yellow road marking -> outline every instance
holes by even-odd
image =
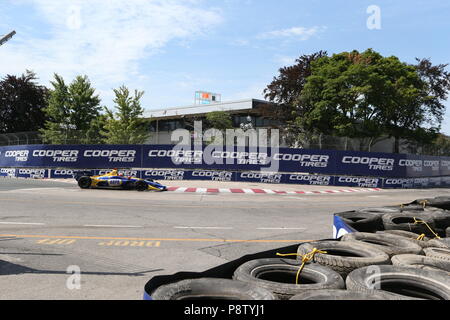
[[[51,245],[55,244],[60,245],[67,245],[72,244],[77,241],[75,240],[77,239],[59,239],[61,238],[56,239],[52,239],[46,238],[47,239],[38,240],[37,243],[40,244],[44,244]]]
[[[285,243],[306,242],[310,242],[315,240],[300,240],[282,239],[284,240],[276,239],[255,239],[251,240],[235,239],[229,239],[199,238],[200,239],[192,238],[156,238],[122,237],[106,237],[84,236],[65,236],[57,235],[59,236],[43,235],[24,235],[4,234],[0,234],[0,237],[30,238],[58,239],[70,239],[93,240],[117,240],[140,241],[168,241],[191,242],[238,242],[261,243]]]
[[[135,247],[160,247],[160,241],[140,241],[130,240],[112,240],[108,242],[102,242],[98,243],[98,245],[103,246],[113,246],[128,247],[126,246]]]

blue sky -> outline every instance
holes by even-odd
[[[18,32],[13,40],[0,48],[0,74],[20,74],[27,69],[35,70],[43,84],[48,85],[54,73],[59,73],[69,82],[78,74],[87,74],[101,96],[103,105],[112,107],[113,89],[125,84],[132,89],[144,90],[143,106],[147,109],[155,109],[193,104],[195,90],[205,90],[222,94],[222,100],[232,100],[244,98],[262,98],[262,91],[277,73],[280,67],[291,64],[298,56],[324,50],[331,54],[356,49],[362,51],[370,47],[384,55],[395,55],[405,62],[413,63],[416,57],[432,59],[433,63],[450,63],[450,3],[436,0],[370,0],[307,0],[128,0],[0,0],[0,35],[14,29]],[[367,8],[372,5],[379,6],[381,14],[381,29],[370,30],[367,26],[369,15]],[[450,104],[448,109],[442,131],[450,135]]]

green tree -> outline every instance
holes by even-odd
[[[439,156],[450,156],[450,137],[446,135],[442,134],[438,134],[436,139],[434,140],[432,144],[428,144],[424,146],[424,153],[429,154],[431,154]]]
[[[114,89],[115,97],[114,101],[117,112],[105,108],[106,114],[106,122],[102,134],[105,138],[105,142],[111,144],[142,144],[149,138],[148,120],[141,119],[144,111],[145,110],[141,107],[140,100],[145,92],[135,90],[134,96],[131,95],[129,89],[122,85],[119,89]]]
[[[230,113],[223,111],[212,111],[214,112],[209,112],[206,116],[207,128],[214,128],[222,131],[224,130],[233,128],[233,124],[232,119]]]
[[[317,130],[309,128],[307,129],[298,121],[302,116],[308,110],[307,106],[303,105],[299,99],[303,89],[311,73],[311,67],[313,62],[328,55],[326,51],[321,51],[307,55],[301,55],[292,66],[283,67],[279,69],[279,73],[263,91],[266,100],[277,103],[277,108],[270,108],[274,111],[266,113],[266,116],[277,119],[285,125],[278,127],[282,132],[287,143],[291,145],[306,145],[312,141],[318,133]]]
[[[440,102],[443,96],[432,95],[437,89],[431,90],[429,83],[424,79],[431,74],[425,72],[421,75],[418,67],[402,62],[396,56],[384,57],[373,50],[369,49],[362,53],[355,51],[336,54],[331,57],[322,57],[312,63],[311,73],[298,99],[298,104],[302,104],[304,112],[301,117],[296,117],[294,121],[307,130],[316,130],[322,133],[364,139],[374,140],[384,135],[395,139],[394,152],[399,152],[399,139],[405,139],[422,143],[431,142],[439,130],[444,107]],[[446,92],[450,89],[444,85],[442,89]]]
[[[35,73],[27,70],[26,73],[18,77],[13,75],[8,75],[0,80],[0,133],[8,133],[30,131],[37,131],[45,124],[46,116],[43,110],[46,106],[48,94],[48,89],[36,83],[37,78]]]
[[[296,117],[295,124],[307,130],[316,131],[323,134],[363,139],[368,138],[378,138],[383,134],[378,122],[378,112],[375,106],[377,102],[380,76],[376,68],[383,57],[370,49],[361,54],[356,51],[349,53],[336,54],[331,57],[323,57],[312,63],[312,71],[297,102],[304,107],[301,117]]]
[[[98,143],[99,132],[92,132],[99,118],[101,109],[99,96],[95,94],[95,90],[92,86],[87,76],[77,76],[69,86],[65,82],[61,76],[55,74],[55,79],[51,83],[53,88],[50,92],[50,96],[47,108],[44,110],[49,118],[41,132],[45,142],[55,144],[80,143]]]
[[[203,129],[209,130],[209,133],[213,133],[209,139],[204,142],[210,144],[221,144],[224,142],[224,138],[226,129],[230,129],[233,128],[233,123],[232,118],[230,113],[223,111],[215,111],[209,112],[206,116],[206,122]]]

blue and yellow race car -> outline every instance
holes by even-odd
[[[160,184],[152,180],[146,179],[142,179],[130,176],[128,177],[118,173],[118,170],[115,169],[110,172],[106,174],[102,175],[89,175],[85,174],[80,175],[76,175],[75,178],[78,182],[78,186],[83,189],[95,188],[116,189],[123,189],[130,190],[132,189],[140,191],[152,190],[155,191],[167,191],[167,187]]]

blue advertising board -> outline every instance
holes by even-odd
[[[294,184],[313,185],[321,185],[325,186],[330,185],[334,185],[334,181],[335,177],[334,176],[326,175],[317,175],[301,174],[294,173],[290,174],[283,174],[282,181],[282,183]]]
[[[123,169],[142,168],[182,170],[187,169],[230,171],[241,172],[238,178],[231,178],[250,182],[262,179],[271,180],[275,183],[300,183],[312,179],[318,183],[334,180],[333,176],[359,176],[368,179],[367,185],[379,184],[379,182],[370,182],[369,177],[386,178],[416,178],[450,176],[450,157],[421,156],[417,155],[324,150],[277,148],[251,148],[202,146],[146,145],[27,145],[23,146],[8,146],[0,147],[0,168],[53,168],[82,169],[115,168]],[[261,176],[261,169],[276,173],[271,175]],[[298,176],[299,173],[315,174],[313,178],[302,175]],[[417,180],[416,185],[426,185],[425,180]],[[365,182],[355,180],[354,184],[359,185]],[[199,173],[193,173],[192,178],[197,179]],[[387,185],[400,185],[391,181]],[[433,180],[431,184],[436,185],[438,180]],[[63,173],[54,171],[55,176]],[[250,174],[246,172],[258,172],[258,174]],[[320,176],[328,177],[324,181]],[[343,181],[338,179],[338,184]]]
[[[77,168],[128,167],[141,167],[141,158],[142,146],[100,145],[29,145],[27,146],[12,146],[0,147],[0,165],[4,167],[54,167]]]

